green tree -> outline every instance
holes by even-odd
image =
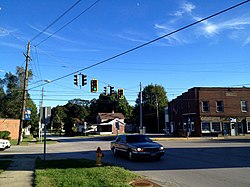
[[[24,69],[21,67],[17,67],[16,70],[16,75],[15,75],[10,72],[6,73],[4,79],[0,79],[0,99],[1,103],[0,108],[0,117],[7,118],[9,118],[20,119],[21,115],[22,97],[23,91]],[[31,120],[24,123],[24,127],[28,126],[26,125],[31,125],[31,130],[38,128],[38,120],[37,111],[36,107],[34,103],[30,98],[29,94],[27,94],[26,107],[32,109],[31,118]],[[30,69],[29,74],[29,81],[32,77],[32,72]]]
[[[74,100],[70,100],[66,105],[62,106],[58,106],[53,108],[51,118],[53,126],[53,129],[58,129],[56,130],[63,129],[64,129],[66,134],[70,134],[72,133],[74,128],[77,123],[83,123],[89,114],[89,102],[85,101],[87,100],[77,99],[72,99]]]
[[[110,113],[113,111],[117,113],[122,113],[125,117],[126,119],[131,121],[133,108],[134,107],[130,106],[125,97],[123,99],[119,99],[116,91],[114,94],[110,95],[100,94],[98,99],[94,99],[90,101],[90,113],[88,117],[88,120],[92,123],[96,123],[96,118],[98,113]]]
[[[64,129],[64,125],[67,117],[67,110],[65,106],[55,106],[57,107],[52,108],[51,117],[51,123],[53,127],[53,129],[58,130],[62,130]]]
[[[143,126],[147,126],[146,127],[147,132],[157,132],[158,130],[158,120],[159,122],[159,129],[160,133],[161,131],[165,126],[165,113],[164,108],[167,106],[168,102],[165,89],[162,87],[163,86],[150,84],[143,89],[142,94],[142,104],[143,102],[142,111],[142,118]],[[134,110],[134,115],[136,122],[136,123],[139,127],[139,109],[140,99],[139,94],[138,96]],[[159,114],[157,118],[157,116],[157,109]]]

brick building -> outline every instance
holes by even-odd
[[[16,119],[8,119],[0,118],[0,131],[8,131],[12,134],[10,134],[11,139],[18,139],[19,130],[20,120]]]
[[[209,87],[195,87],[190,89],[186,92],[171,101],[168,106],[169,122],[170,127],[175,134],[182,136],[209,136],[226,135],[235,136],[250,133],[250,114],[248,106],[248,101],[250,101],[250,88],[241,88]]]

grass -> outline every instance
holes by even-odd
[[[28,137],[24,137],[22,143],[21,141],[21,145],[29,145],[31,143],[39,144],[43,144],[44,142],[43,138],[42,141],[40,141],[37,139],[34,141],[33,142],[33,137],[31,136]],[[57,142],[56,140],[46,139],[46,144],[52,144]],[[10,142],[12,146],[15,145],[17,145],[18,140],[14,139],[15,140],[11,140]]]
[[[139,176],[129,171],[119,167],[104,164],[103,166],[99,167],[95,165],[95,161],[83,159],[77,159],[55,160],[42,161],[39,158],[36,163],[35,178],[35,187],[41,187],[45,186],[56,187],[58,186],[63,187],[81,187],[79,186],[88,187],[128,187],[130,182],[134,180],[139,178]]]
[[[28,137],[23,137],[23,139],[21,143],[21,145],[28,145],[31,141],[32,143],[33,137],[34,136],[26,136]],[[18,140],[16,139],[12,140],[10,140],[11,145],[17,145]]]
[[[10,160],[0,160],[0,175],[5,169],[6,171],[6,169],[10,164],[12,161]]]

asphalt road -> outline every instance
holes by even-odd
[[[237,139],[215,140],[175,141],[158,141],[166,148],[166,154],[160,161],[148,160],[133,162],[129,161],[125,158],[121,157],[113,157],[113,156],[109,148],[110,141],[105,141],[101,139],[91,138],[93,139],[71,138],[64,137],[57,140],[61,143],[47,144],[46,155],[46,159],[75,158],[82,158],[95,159],[95,152],[98,146],[103,150],[104,154],[103,162],[106,162],[121,166],[155,181],[163,186],[180,187],[188,186],[197,187],[203,187],[210,186],[217,187],[225,186],[229,187],[238,186],[243,187],[245,186],[250,187],[250,139]],[[0,152],[0,155],[23,154],[30,155],[40,155],[43,159],[43,153],[44,149],[43,145],[32,145],[28,146],[14,146],[4,152]]]

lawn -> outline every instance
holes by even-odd
[[[34,140],[32,136],[27,136],[29,137],[24,137],[22,143],[21,141],[21,145],[28,145],[32,143],[35,144],[44,144],[44,139],[42,139],[42,141],[37,140],[39,139]],[[46,144],[53,144],[58,142],[56,140],[46,139]],[[15,145],[13,146],[17,145],[18,140],[14,139],[15,140],[11,140],[10,142],[12,146]]]
[[[119,187],[123,187],[130,186],[129,183],[134,180],[139,178],[139,176],[129,171],[119,167],[104,164],[103,166],[99,167],[95,165],[95,161],[83,159],[76,159],[54,160],[41,161],[39,158],[36,163],[35,180],[35,187],[41,187],[45,186],[56,187],[58,186],[63,187],[75,187],[79,186],[86,187]]]

